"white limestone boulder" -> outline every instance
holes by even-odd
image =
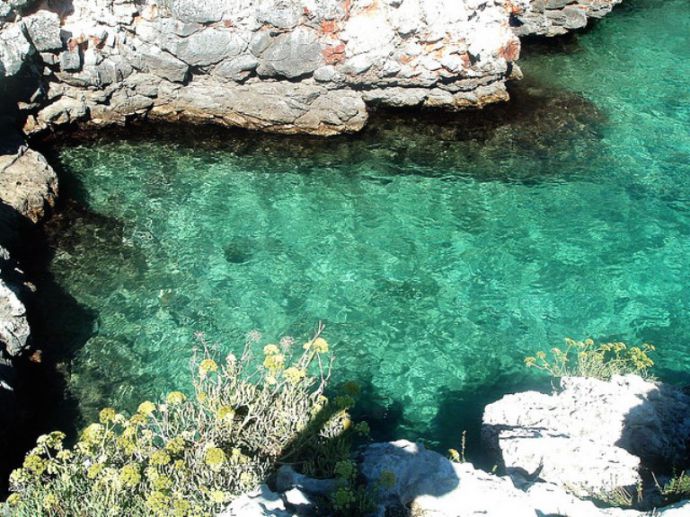
[[[483,438],[486,444],[495,451],[508,473],[516,479],[540,479],[562,487],[579,496],[597,495],[635,486],[640,480],[639,470],[641,465],[681,465],[687,456],[690,439],[690,397],[673,387],[644,380],[634,375],[616,376],[609,382],[584,378],[564,378],[561,382],[561,392],[552,395],[530,392],[508,395],[486,407],[483,419]]]

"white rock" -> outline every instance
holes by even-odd
[[[641,462],[664,462],[669,465],[681,463],[687,452],[687,444],[690,437],[690,397],[670,386],[649,382],[633,375],[614,377],[610,382],[581,378],[564,378],[561,383],[562,392],[552,395],[531,392],[509,395],[485,408],[483,423],[483,436],[488,445],[496,450],[508,472],[517,478],[534,477],[556,484],[579,495],[596,494],[636,485],[640,480],[638,472]]]
[[[290,517],[294,514],[287,510],[283,501],[279,494],[273,492],[265,485],[261,485],[258,489],[243,495],[234,500],[218,517]]]
[[[515,488],[508,478],[501,478],[476,469],[470,464],[455,464],[437,453],[426,449],[421,445],[402,440],[396,442],[372,444],[364,450],[361,468],[361,472],[371,486],[390,473],[395,477],[392,486],[379,490],[379,502],[387,507],[408,506],[421,515],[454,517],[480,515],[522,517],[534,517],[535,513],[525,493]]]
[[[19,354],[26,348],[28,339],[30,335],[30,331],[26,316],[26,310],[24,306],[13,291],[0,279],[0,346],[11,356],[15,356]]]

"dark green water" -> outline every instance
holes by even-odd
[[[528,44],[522,66],[529,79],[516,89],[512,105],[428,122],[409,114],[377,119],[363,135],[326,141],[180,129],[163,135],[111,138],[60,148],[64,197],[72,200],[62,219],[52,223],[55,253],[49,268],[61,288],[78,303],[79,311],[58,306],[50,316],[54,341],[73,350],[68,386],[87,419],[102,405],[131,406],[137,401],[186,384],[195,332],[203,332],[224,351],[240,347],[245,333],[258,328],[268,341],[287,335],[305,338],[320,320],[337,356],[336,379],[357,379],[365,385],[364,409],[382,432],[392,436],[422,437],[446,445],[457,442],[462,428],[475,429],[484,404],[507,392],[536,382],[521,364],[525,355],[560,343],[564,336],[656,343],[659,376],[674,381],[690,380],[690,82],[690,3],[686,0],[631,0],[588,32],[557,42]]]

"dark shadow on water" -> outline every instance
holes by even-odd
[[[43,227],[32,224],[7,205],[1,205],[0,210],[0,244],[9,250],[23,272],[22,281],[36,287],[22,291],[22,299],[27,309],[27,317],[32,330],[29,352],[14,361],[16,376],[15,394],[17,411],[9,435],[0,447],[0,494],[5,492],[9,472],[21,464],[25,452],[31,448],[39,435],[55,429],[63,430],[70,436],[75,436],[75,426],[79,419],[76,401],[71,400],[67,392],[63,368],[73,352],[85,344],[89,328],[96,317],[93,312],[82,306],[61,287],[46,269],[53,252],[48,245]]]
[[[369,124],[359,134],[337,136],[332,138],[259,134],[249,131],[211,126],[200,127],[161,123],[133,122],[125,128],[111,128],[96,132],[86,130],[57,133],[61,147],[73,145],[100,146],[122,141],[154,144],[161,143],[189,151],[204,153],[204,160],[219,160],[224,152],[239,157],[251,157],[257,170],[276,174],[299,167],[302,174],[316,174],[334,168],[347,177],[358,175],[370,180],[384,182],[393,175],[415,175],[441,178],[445,180],[466,177],[479,181],[498,181],[537,184],[545,181],[566,180],[579,163],[583,167],[602,154],[601,129],[608,119],[597,107],[578,93],[565,90],[554,90],[552,85],[543,85],[531,78],[510,85],[511,101],[472,111],[449,112],[438,110],[381,110],[372,112]]]
[[[439,393],[438,412],[426,431],[439,453],[444,453],[449,449],[461,450],[463,432],[466,432],[466,458],[481,469],[490,470],[496,465],[491,451],[485,448],[481,436],[481,430],[484,408],[507,394],[528,391],[551,392],[551,383],[541,378],[512,376],[498,376],[493,382],[461,390],[444,390]]]
[[[376,441],[387,441],[401,438],[400,429],[404,422],[404,405],[399,401],[381,395],[371,381],[371,375],[363,374],[355,381],[361,390],[357,400],[357,404],[352,411],[352,415],[355,420],[365,420],[371,428],[371,437]]]

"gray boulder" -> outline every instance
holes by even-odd
[[[154,45],[149,45],[144,43],[140,43],[135,50],[126,54],[128,60],[132,67],[138,70],[152,74],[172,82],[184,82],[188,75],[189,65],[165,51]]]
[[[293,512],[288,511],[283,500],[280,495],[272,491],[264,484],[255,490],[242,495],[236,499],[223,511],[217,517],[293,517]]]
[[[560,392],[552,395],[533,392],[508,395],[485,408],[482,434],[487,445],[495,450],[502,464],[516,481],[540,479],[562,487],[578,496],[599,495],[623,488],[631,488],[640,482],[639,470],[642,463],[650,465],[661,462],[667,465],[682,464],[687,455],[690,436],[690,398],[675,388],[657,383],[646,381],[635,375],[616,376],[609,382],[585,378],[562,378]]]
[[[290,29],[295,27],[304,13],[304,9],[300,3],[292,0],[265,0],[260,2],[256,10],[256,15],[259,22],[269,24],[282,29]]]
[[[34,48],[28,40],[24,33],[20,24],[11,24],[4,28],[0,29],[0,76],[10,77],[16,75],[22,68],[24,64],[34,52]]]
[[[221,63],[213,70],[213,74],[223,78],[229,79],[235,81],[240,81],[245,79],[258,65],[258,60],[251,55],[243,55],[236,58],[229,59]]]
[[[36,13],[23,19],[28,34],[35,48],[40,52],[62,49],[63,45],[60,35],[60,21],[57,14],[49,11],[41,10]]]
[[[261,76],[281,76],[292,79],[311,73],[324,63],[321,46],[318,35],[315,30],[305,27],[301,27],[272,39],[269,45],[261,54],[261,63],[257,71]]]
[[[232,2],[225,0],[162,0],[161,5],[168,8],[173,16],[179,20],[185,22],[192,22],[205,24],[217,22],[223,19]]]
[[[33,222],[40,220],[45,214],[48,208],[54,205],[57,195],[57,178],[56,173],[40,153],[22,146],[6,154],[0,154],[0,202],[10,206],[18,213]]]
[[[60,53],[59,57],[60,69],[64,72],[76,72],[81,70],[82,63],[82,59],[81,54],[78,48],[72,50],[66,50]]]
[[[13,290],[11,289],[0,278],[0,345],[5,353],[11,357],[17,356],[27,348],[27,342],[30,335],[30,331],[26,316],[26,309]]]
[[[439,454],[425,449],[422,445],[402,440],[396,442],[372,444],[365,449],[362,456],[361,472],[371,487],[379,487],[378,500],[382,512],[389,508],[410,507],[415,515],[453,517],[478,515],[523,517],[535,517],[535,512],[525,493],[515,488],[509,479],[498,477],[476,469],[469,463],[453,463]]]
[[[532,34],[550,36],[562,35],[572,30],[581,28],[587,25],[589,18],[600,18],[609,13],[615,5],[619,4],[623,0],[528,0],[524,5],[517,2],[513,4],[513,14],[518,23],[514,29],[515,33],[519,36],[532,35]]]
[[[241,34],[235,31],[208,28],[184,38],[177,39],[176,44],[168,49],[173,55],[192,66],[206,66],[218,63],[227,58],[237,56],[247,47],[247,42],[243,38]]]

